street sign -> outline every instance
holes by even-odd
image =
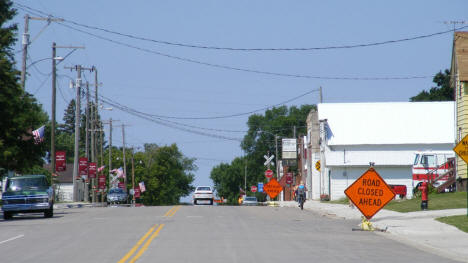
[[[319,159],[315,164],[315,167],[317,171],[320,171],[321,167],[321,164]]]
[[[293,176],[292,173],[288,172],[287,174],[286,172],[286,184],[292,184],[293,180]]]
[[[272,178],[268,183],[263,186],[264,190],[270,197],[271,198],[275,198],[283,189],[282,187],[275,178]]]
[[[258,192],[264,192],[263,187],[264,185],[261,181],[260,183],[259,181],[258,185],[257,189],[258,187]]]
[[[256,191],[257,193],[257,186],[251,186],[251,192],[255,193]]]
[[[467,135],[454,147],[453,151],[461,158],[466,162],[468,163],[468,135]]]
[[[270,164],[274,157],[274,155],[269,156],[269,157],[266,155],[264,155],[264,157],[266,160],[264,163],[265,166],[268,166]]]
[[[376,172],[374,168],[370,168],[351,185],[345,190],[345,194],[351,201],[361,212],[367,219],[371,219],[376,213],[395,197],[394,193],[379,174]]]
[[[273,171],[269,169],[265,171],[265,176],[268,178],[272,178],[273,176]]]

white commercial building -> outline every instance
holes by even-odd
[[[308,178],[309,196],[316,199],[326,196],[333,200],[345,197],[344,190],[367,170],[370,162],[375,163],[375,168],[388,184],[406,185],[409,199],[412,195],[413,184],[412,175],[412,166],[414,159],[414,153],[418,151],[450,151],[454,146],[455,139],[454,124],[454,102],[387,102],[385,103],[324,103],[318,105],[318,112],[311,112],[308,118],[308,124],[307,145],[309,154],[307,162],[308,170]],[[320,160],[320,171],[316,169],[315,164]]]

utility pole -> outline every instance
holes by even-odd
[[[247,192],[246,182],[247,172],[247,160],[245,160],[245,169],[244,173],[245,171],[244,182],[244,186],[245,196]]]
[[[323,97],[322,88],[320,85],[319,92],[319,100],[320,98],[319,102],[322,103],[323,103]]]
[[[86,125],[85,130],[85,156],[87,159],[88,164],[89,162],[89,114],[89,84],[87,80],[86,85],[86,102],[87,100],[85,111],[86,116],[85,125]],[[88,173],[84,183],[85,188],[84,191],[84,201],[87,202],[89,201],[89,178],[89,173]]]
[[[70,68],[71,70],[75,69],[77,72],[77,77],[75,85],[76,85],[76,97],[75,120],[75,137],[74,144],[75,142],[74,151],[74,159],[73,182],[73,201],[78,201],[78,187],[77,178],[79,178],[78,168],[79,168],[78,162],[79,158],[79,144],[80,130],[81,110],[80,106],[81,100],[81,73],[82,69],[89,70],[93,70],[89,68],[84,68],[80,65],[76,65],[75,67]]]
[[[123,147],[123,158],[124,174],[124,178],[125,192],[127,192],[127,178],[126,161],[126,156],[125,149],[126,151],[125,144],[125,124],[122,123],[122,129]]]
[[[21,86],[25,91],[25,81],[26,69],[27,51],[29,43],[29,21],[30,17],[27,13],[24,18],[25,18],[25,22],[24,31],[22,39],[22,62],[21,81]]]
[[[296,138],[296,127],[294,124],[293,129],[293,138]]]
[[[51,123],[51,156],[50,154],[51,162],[51,172],[53,176],[56,172],[56,166],[55,145],[55,132],[56,126],[55,128],[56,116],[56,59],[55,61],[56,55],[56,44],[54,41],[52,44],[52,102]]]
[[[102,122],[99,122],[100,134],[100,164],[102,167],[104,163],[103,154],[103,135],[104,129],[103,131],[103,126]],[[104,200],[104,191],[102,191],[101,197],[101,201],[103,204]]]
[[[112,129],[113,131],[112,124],[112,118],[110,118],[109,123],[110,128],[109,137],[109,186],[111,182],[110,179],[110,175],[112,168]]]
[[[135,202],[135,191],[134,193],[135,186],[135,182],[134,165],[134,149],[132,146],[132,192],[133,190],[132,203],[134,206]]]
[[[69,48],[74,49],[83,48],[85,47],[65,46],[57,46],[55,42],[53,42],[52,45],[52,101],[51,124],[51,173],[54,174],[56,173],[55,144],[56,121],[56,70],[57,60],[64,60],[56,56],[56,48]]]
[[[60,22],[65,20],[62,20],[64,19],[47,17],[48,18],[40,17],[30,17],[27,13],[24,18],[25,18],[25,22],[24,31],[22,38],[22,68],[20,78],[21,83],[21,87],[25,90],[26,72],[26,66],[28,50],[28,47],[30,43],[29,40],[30,35],[29,32],[29,20],[38,20],[47,21],[49,25],[51,21],[58,21]]]
[[[77,194],[78,188],[77,179],[79,175],[78,174],[79,147],[80,125],[80,111],[81,111],[80,107],[81,99],[80,101],[81,95],[81,65],[77,65],[76,68],[77,73],[76,86],[76,98],[75,105],[76,103],[75,114],[75,126],[74,155],[74,159],[73,182],[73,200],[74,202],[78,201],[78,192]]]

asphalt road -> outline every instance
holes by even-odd
[[[386,238],[384,233],[352,231],[360,222],[319,216],[311,211],[289,208],[260,207],[198,206],[184,206],[164,207],[134,207],[81,208],[56,210],[54,218],[46,219],[39,215],[28,215],[17,217],[11,221],[0,220],[0,262],[167,262],[224,262],[365,262],[455,262]]]

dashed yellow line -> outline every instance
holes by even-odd
[[[123,263],[135,253],[135,252],[146,239],[154,230],[158,224],[156,224],[140,239],[137,243],[123,258],[118,261],[118,263]]]
[[[173,207],[167,212],[166,213],[164,216],[165,217],[170,217],[174,216],[174,215],[180,208],[180,206],[175,206]]]
[[[161,224],[158,228],[146,242],[144,245],[138,252],[129,262],[129,263],[133,263],[145,252],[152,241],[155,237],[157,237],[160,231],[164,226],[164,224]]]

